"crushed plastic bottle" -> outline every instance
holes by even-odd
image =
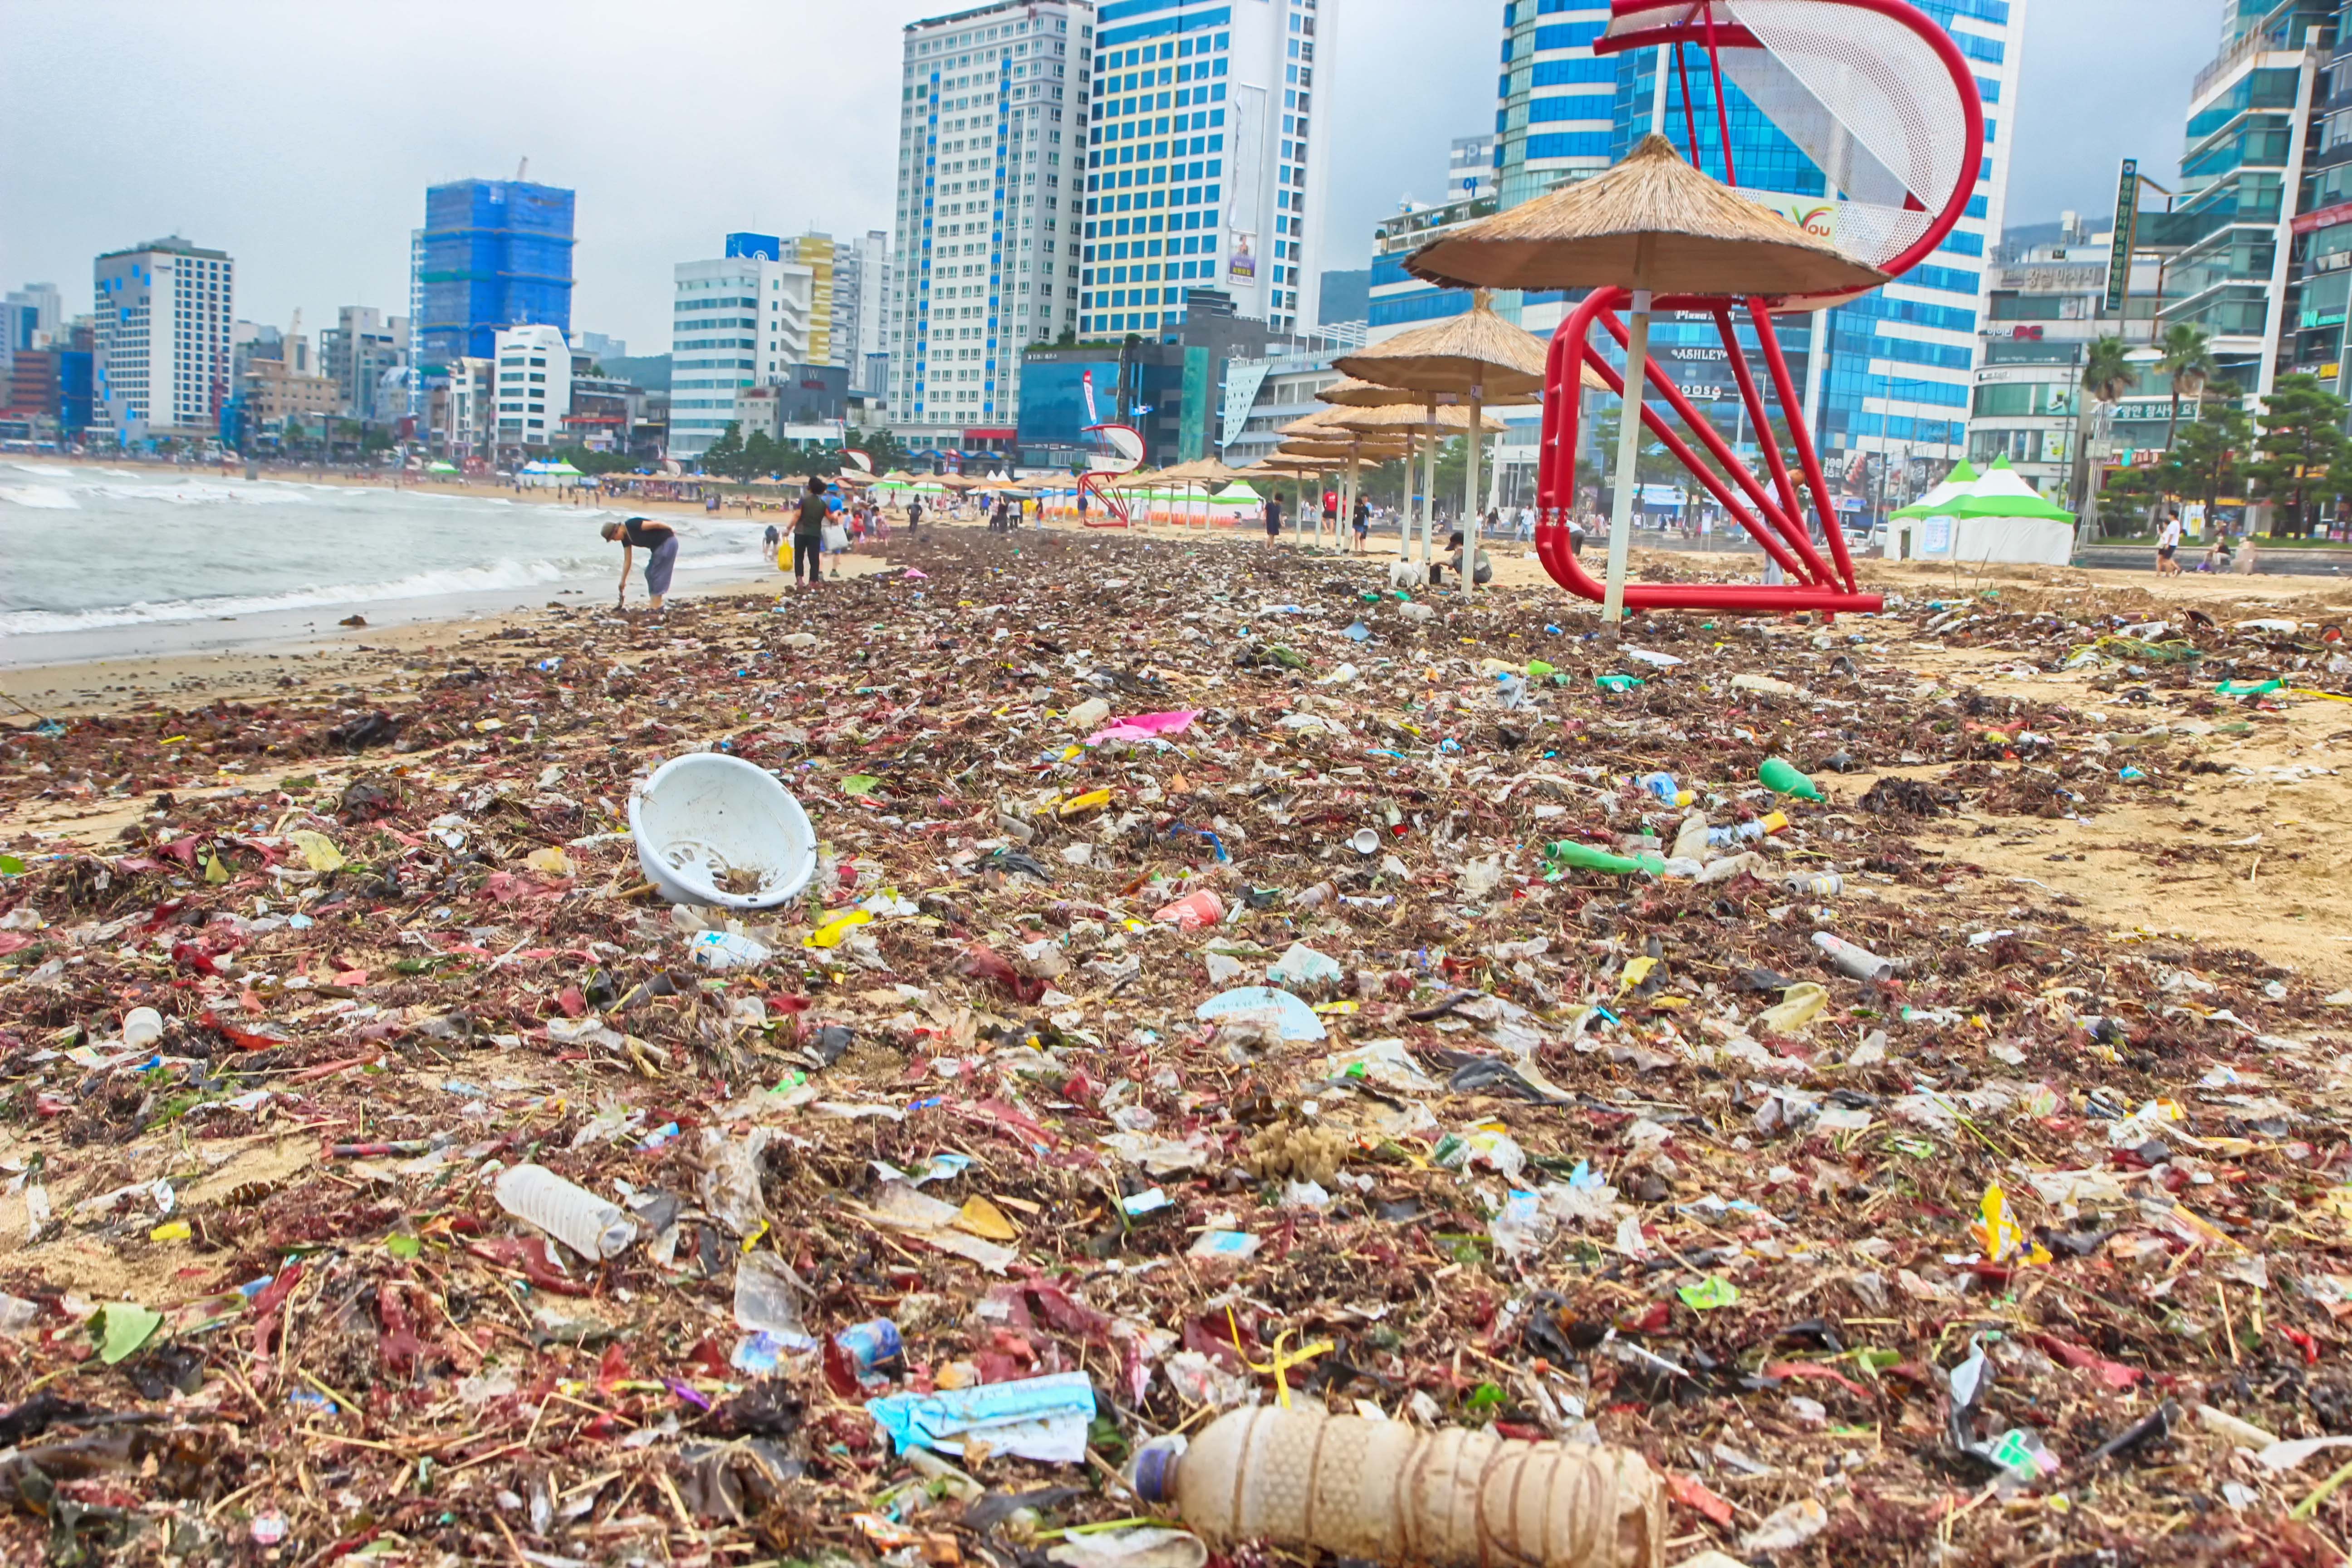
[[[1134,1489],[1141,1501],[1171,1510],[1213,1548],[1252,1539],[1384,1564],[1412,1561],[1442,1568],[1474,1568],[1503,1559],[1531,1568],[1633,1568],[1662,1563],[1667,1531],[1664,1484],[1639,1452],[1603,1446],[1517,1441],[1457,1426],[1430,1432],[1406,1422],[1330,1415],[1318,1409],[1262,1406],[1222,1415],[1181,1450],[1172,1440],[1154,1442],[1138,1455]]]
[[[1776,811],[1759,818],[1708,829],[1707,841],[1710,847],[1726,848],[1741,842],[1755,842],[1785,830],[1789,824],[1785,815]]]
[[[507,1213],[542,1230],[584,1258],[600,1261],[618,1256],[636,1238],[636,1223],[622,1209],[536,1163],[521,1163],[501,1173],[494,1189],[497,1200]]]
[[[1791,872],[1781,878],[1781,885],[1790,891],[1801,896],[1825,899],[1840,897],[1845,889],[1845,881],[1841,874],[1834,872]]]
[[[720,931],[702,931],[689,940],[688,950],[693,962],[705,968],[721,971],[754,967],[773,956],[771,948],[746,935]]]
[[[1696,798],[1692,792],[1683,790],[1670,773],[1654,772],[1642,776],[1637,782],[1644,792],[1670,805],[1687,806]]]

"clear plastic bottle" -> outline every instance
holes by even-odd
[[[509,1214],[541,1229],[586,1259],[602,1261],[619,1255],[636,1238],[636,1224],[624,1210],[536,1163],[522,1163],[502,1172],[494,1188],[497,1200]]]
[[[1253,1539],[1382,1563],[1420,1562],[1436,1568],[1479,1568],[1504,1562],[1524,1568],[1654,1568],[1663,1562],[1667,1530],[1663,1484],[1640,1454],[1607,1447],[1517,1442],[1469,1429],[1424,1430],[1404,1423],[1329,1415],[1321,1410],[1259,1407],[1230,1412],[1207,1426],[1181,1454],[1170,1447],[1150,1447],[1138,1458],[1135,1490],[1145,1502],[1169,1507],[1214,1548]]]

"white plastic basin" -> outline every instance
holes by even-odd
[[[668,900],[746,910],[771,908],[790,901],[803,889],[817,867],[815,834],[801,805],[771,773],[738,758],[714,752],[682,755],[664,764],[631,797],[628,816],[641,868],[648,881]],[[728,891],[731,872],[735,885],[751,887],[751,891]]]

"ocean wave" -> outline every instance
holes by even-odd
[[[29,486],[19,488],[0,488],[0,501],[33,510],[81,510],[68,490],[54,486]]]
[[[68,612],[30,609],[0,614],[0,634],[24,636],[125,626],[190,621],[301,608],[322,608],[537,586],[576,578],[605,562],[596,559],[499,561],[484,566],[426,572],[383,583],[317,586],[271,595],[231,595],[135,603]]]

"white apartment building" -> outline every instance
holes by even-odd
[[[551,325],[530,324],[501,329],[496,333],[497,388],[497,445],[500,447],[547,447],[555,444],[571,403],[572,365],[570,347],[562,331]]]
[[[909,24],[905,30],[894,279],[887,320],[893,422],[959,426],[977,438],[1012,439],[1017,416],[1022,349],[1078,327],[1079,247],[1088,59],[1096,8],[1083,0],[1010,0]]]
[[[719,437],[734,416],[737,391],[777,380],[793,365],[810,363],[816,274],[810,265],[750,255],[676,264],[673,324],[669,455],[681,459],[698,457]]]
[[[1249,0],[1244,4],[1207,4],[1198,0],[1112,0],[1099,7],[1090,90],[1080,332],[1090,337],[1152,331],[1179,320],[1192,287],[1219,289],[1231,296],[1235,314],[1264,319],[1277,332],[1302,331],[1317,322],[1331,140],[1328,113],[1316,113],[1319,97],[1328,110],[1339,0]]]
[[[452,460],[491,455],[497,444],[497,360],[459,355],[446,363],[446,385],[436,391],[442,403],[440,425],[442,454]]]
[[[150,437],[200,437],[217,434],[220,410],[232,393],[233,261],[222,251],[200,248],[175,236],[124,251],[101,255],[95,259],[94,419],[127,443]]]

